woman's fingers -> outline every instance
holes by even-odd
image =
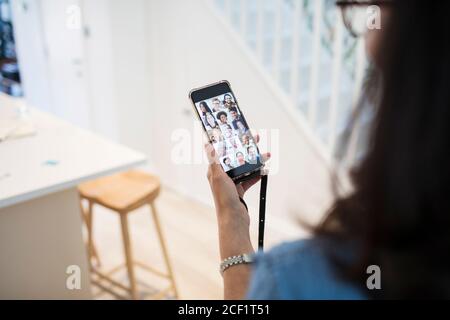
[[[216,153],[214,148],[212,144],[210,143],[206,143],[204,146],[205,152],[207,156],[208,162],[210,164],[216,162]]]
[[[256,143],[259,143],[260,139],[260,138],[259,134],[255,131],[252,131],[252,134],[254,138]]]
[[[271,156],[271,153],[269,152],[262,154],[262,159],[264,163],[270,160]]]
[[[208,180],[211,182],[211,179],[223,175],[224,171],[223,171],[216,154],[214,147],[210,143],[206,143],[208,144],[205,144],[205,151],[208,159],[209,165],[207,175]]]

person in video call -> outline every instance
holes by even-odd
[[[219,99],[217,98],[216,98],[212,100],[213,112],[218,112],[223,110],[225,109],[221,107],[221,103]]]
[[[228,157],[227,157],[223,159],[223,168],[226,172],[227,171],[234,169],[234,168],[231,163],[231,159]]]
[[[211,109],[209,107],[205,101],[203,101],[199,103],[199,107],[202,120],[205,121],[205,120],[207,113],[212,113]]]
[[[221,142],[223,141],[223,137],[222,133],[220,129],[214,129],[209,132],[211,142],[214,143]]]
[[[235,153],[240,150],[240,146],[237,143],[235,138],[231,138],[231,139],[226,140],[227,150],[229,152]]]
[[[223,104],[224,108],[225,108],[230,111],[231,108],[236,107],[236,103],[233,100],[231,95],[229,94],[225,94],[224,97]]]
[[[228,146],[227,148],[227,143],[224,141],[217,143],[217,153],[218,157],[225,157],[227,154]]]
[[[245,134],[241,136],[241,139],[243,147],[246,149],[250,146],[250,139],[248,134]]]
[[[222,112],[217,113],[216,117],[219,122],[220,126],[227,125],[228,123],[228,114],[224,111],[220,111]]]
[[[240,152],[237,152],[236,154],[236,158],[237,166],[241,166],[247,164],[248,164],[243,153],[243,152],[238,151]]]
[[[257,164],[259,159],[257,152],[257,150],[255,146],[249,146],[247,149],[247,155],[248,153],[247,160],[250,164]]]
[[[208,112],[206,112],[205,117],[205,124],[207,128],[207,130],[218,129],[219,127],[218,123],[216,122],[215,118],[212,113]]]
[[[311,238],[286,243],[253,256],[253,262],[246,264],[236,264],[223,271],[225,299],[349,299],[450,298],[450,261],[447,256],[450,249],[450,203],[447,190],[450,180],[449,158],[450,138],[450,97],[449,93],[450,53],[448,44],[450,1],[395,0],[381,1],[338,1],[346,27],[353,36],[364,37],[370,64],[360,99],[353,116],[339,142],[338,163],[347,163],[351,187],[342,192],[339,174],[333,175],[335,198],[324,218],[318,225],[310,228]],[[220,259],[254,253],[249,230],[250,218],[245,205],[241,201],[247,191],[258,179],[235,185],[219,164],[210,145],[206,150],[210,162],[208,178],[214,199],[219,230]],[[362,116],[366,118],[371,113],[371,124],[363,128],[367,143],[357,162],[350,163],[347,155],[354,130]],[[349,20],[355,10],[365,10],[372,3],[381,7],[381,28],[358,27],[358,20]],[[271,154],[264,154],[263,159],[267,161]],[[243,153],[236,157],[243,163]],[[295,150],[296,146],[290,143],[289,148]],[[299,198],[303,191],[298,190]]]
[[[247,135],[249,131],[248,130],[244,124],[240,120],[236,122],[237,129],[236,130],[238,135],[243,136],[243,135]]]
[[[231,145],[234,149],[239,149],[241,145],[239,138],[236,135],[235,137],[229,140]]]
[[[222,127],[223,129],[223,134],[225,139],[229,139],[229,138],[233,137],[234,134],[232,129],[231,125],[227,124]]]
[[[241,116],[239,115],[236,107],[231,107],[229,111],[232,119],[232,125],[235,130],[238,130],[237,122],[239,121],[243,123],[244,122]]]

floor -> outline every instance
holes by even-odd
[[[172,191],[165,189],[161,194],[156,203],[172,262],[180,299],[222,299],[223,295],[222,280],[218,270],[219,259],[217,229],[215,213],[213,208],[190,200]],[[123,263],[123,251],[118,214],[98,206],[94,208],[94,239],[100,257],[102,270],[108,271],[114,267]],[[149,208],[145,207],[137,210],[130,215],[129,222],[135,259],[151,265],[164,271],[163,261]],[[153,293],[164,287],[167,283],[150,274],[136,269],[140,289],[142,293],[141,298],[145,298],[147,293]],[[298,236],[292,234],[288,235],[273,223],[267,225],[266,236],[266,246],[269,247]],[[96,299],[113,299],[114,297],[93,286],[93,294]],[[127,277],[124,269],[116,274],[115,279],[127,285]],[[255,225],[251,229],[252,239],[256,239],[257,235]],[[300,229],[298,235],[304,234]],[[251,221],[256,221],[254,216]]]

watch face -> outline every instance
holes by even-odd
[[[243,261],[246,263],[252,263],[253,261],[253,256],[248,254],[243,254]]]

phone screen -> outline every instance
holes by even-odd
[[[214,147],[222,168],[232,177],[251,170],[257,168],[261,167],[261,157],[256,143],[242,112],[238,105],[235,97],[230,88],[230,90],[220,94],[215,94],[211,97],[194,102],[198,114],[211,143]]]

